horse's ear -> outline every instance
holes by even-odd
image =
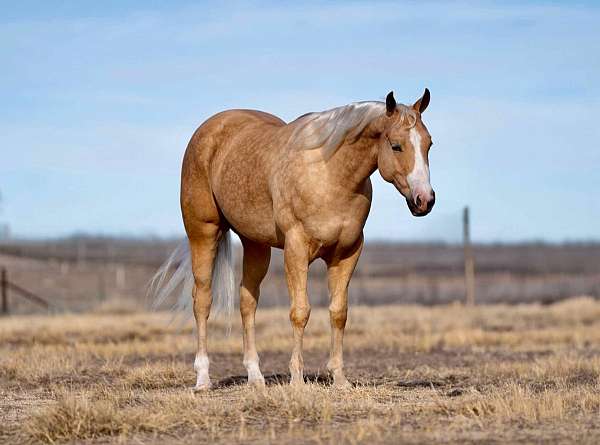
[[[396,101],[393,95],[393,91],[390,91],[386,97],[386,111],[388,115],[390,115],[395,111],[396,107],[397,106]]]
[[[430,93],[429,91],[426,87],[423,96],[413,104],[413,109],[419,112],[419,113],[423,113],[425,111],[429,104],[430,100]]]

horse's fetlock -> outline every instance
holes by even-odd
[[[327,364],[326,366],[329,371],[333,372],[344,369],[343,368],[343,360],[341,359],[336,358],[334,359],[330,359]]]

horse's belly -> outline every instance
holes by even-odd
[[[226,199],[223,203],[219,203],[222,212],[228,222],[237,234],[253,241],[274,246],[278,246],[277,232],[274,220],[272,207],[269,203],[243,202],[243,199],[230,200]],[[244,193],[243,191],[239,193],[243,198]]]

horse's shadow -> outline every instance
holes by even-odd
[[[231,376],[220,380],[212,387],[216,389],[228,388],[236,386],[247,385],[247,376]],[[327,373],[310,373],[303,376],[306,383],[314,383],[326,386],[329,386],[333,384],[333,378]],[[276,373],[274,374],[264,375],[265,383],[266,386],[289,384],[291,377],[289,373]]]

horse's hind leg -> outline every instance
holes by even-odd
[[[208,390],[211,386],[209,375],[209,361],[207,353],[207,323],[212,302],[211,285],[214,260],[217,252],[218,240],[222,233],[218,225],[207,223],[200,227],[189,240],[192,265],[192,270],[194,277],[193,300],[193,310],[197,327],[197,352],[194,363],[194,368],[197,374],[197,379],[194,391]]]
[[[247,370],[249,384],[264,385],[264,379],[259,367],[259,359],[256,348],[255,339],[255,314],[258,302],[260,284],[264,277],[268,269],[271,251],[269,246],[258,244],[244,238],[241,238],[244,250],[243,259],[243,273],[240,294],[240,309],[243,326],[243,332],[244,354],[243,363]]]

